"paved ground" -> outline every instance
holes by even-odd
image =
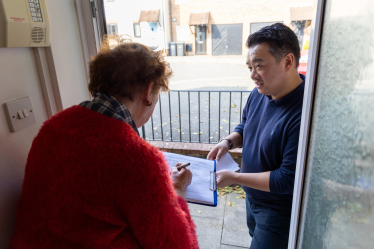
[[[236,126],[240,123],[242,110],[249,95],[249,91],[253,89],[254,85],[250,77],[249,71],[246,65],[244,56],[186,56],[182,57],[166,57],[173,71],[173,75],[170,81],[171,94],[162,94],[160,100],[155,109],[153,117],[145,126],[146,130],[146,137],[152,139],[158,139],[178,141],[190,141],[209,143],[215,143],[221,138],[232,132]],[[177,90],[201,91],[200,93],[194,92],[177,92]],[[210,97],[207,91],[211,91]],[[238,91],[232,92],[230,97],[230,91]],[[221,93],[217,92],[212,91],[221,91]]]
[[[189,204],[190,212],[197,227],[197,232],[200,249],[238,249],[249,248],[251,240],[246,224],[245,207],[245,199],[237,198],[241,195],[233,193],[231,193],[222,197],[218,195],[218,203],[217,207],[212,207],[193,204]],[[237,203],[232,206],[228,205],[228,201]]]

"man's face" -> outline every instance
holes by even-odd
[[[260,94],[270,95],[275,97],[281,92],[283,87],[284,87],[286,75],[285,74],[285,62],[284,57],[278,65],[275,58],[269,51],[269,47],[267,43],[263,43],[249,48],[247,59],[247,64],[249,69],[251,73],[251,77],[255,84],[257,89]]]

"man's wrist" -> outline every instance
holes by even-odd
[[[228,144],[229,148],[230,151],[233,147],[233,141],[232,143],[231,139],[227,138],[223,138],[219,141],[221,142],[226,140]]]

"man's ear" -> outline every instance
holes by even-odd
[[[295,57],[292,53],[288,53],[285,57],[285,70],[288,71],[294,67],[295,65]]]
[[[154,83],[152,80],[147,87],[145,93],[145,99],[147,103],[147,104],[152,102],[152,92],[154,84]]]

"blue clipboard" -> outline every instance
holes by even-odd
[[[210,189],[212,192],[214,196],[214,204],[207,204],[195,202],[192,202],[188,201],[188,203],[190,203],[202,205],[216,207],[217,205],[217,190],[216,173],[216,160],[214,160],[214,171],[210,171]]]

